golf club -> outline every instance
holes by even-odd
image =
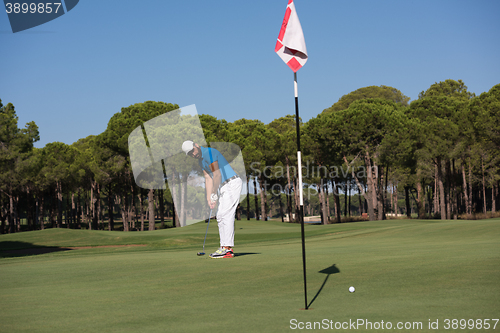
[[[207,226],[204,240],[203,245],[203,252],[198,252],[197,254],[198,256],[202,256],[205,255],[205,250],[204,250],[206,238],[207,236],[209,225],[212,213],[212,209],[211,208],[208,220],[208,222]]]

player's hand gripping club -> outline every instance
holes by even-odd
[[[212,193],[209,200],[208,199],[208,204],[210,208],[211,209],[215,208],[216,204],[217,204],[218,196],[216,193]]]

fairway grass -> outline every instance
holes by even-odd
[[[446,331],[446,319],[494,319],[500,317],[500,219],[470,221],[394,220],[326,225],[306,225],[307,281],[309,310],[305,310],[299,225],[276,222],[236,221],[236,258],[216,260],[209,259],[207,254],[217,248],[218,236],[216,224],[210,225],[206,248],[207,255],[198,258],[196,252],[201,251],[206,224],[200,223],[183,228],[141,232],[118,232],[54,229],[0,236],[0,332],[277,332],[300,331],[299,325],[331,323],[330,331],[348,331],[334,328],[335,323],[363,320],[376,325],[391,323],[394,333],[397,323],[423,323],[409,330],[424,332]],[[18,250],[32,247],[68,249],[63,251],[34,255]],[[429,322],[437,322],[439,330],[429,330]],[[377,331],[365,326],[360,326],[358,331]],[[353,294],[347,290],[350,286],[357,288]],[[462,332],[483,330],[457,329]]]

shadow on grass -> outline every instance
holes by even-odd
[[[236,253],[235,252],[234,257],[237,257],[249,255],[254,255],[259,254],[261,253]]]
[[[340,273],[340,271],[334,264],[334,265],[333,265],[318,272],[319,273],[327,274],[326,275],[325,280],[314,297],[310,302],[308,306],[309,309],[310,307],[320,294],[322,290],[326,284],[328,280],[330,275],[338,273]]]
[[[30,256],[49,253],[53,252],[66,251],[72,250],[71,248],[57,247],[52,247],[36,246],[31,243],[15,241],[4,241],[0,243],[0,258],[8,258],[17,257]]]

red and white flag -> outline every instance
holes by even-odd
[[[299,19],[294,6],[293,0],[289,0],[285,15],[276,45],[275,51],[286,64],[296,73],[307,61],[307,52],[303,33]]]

